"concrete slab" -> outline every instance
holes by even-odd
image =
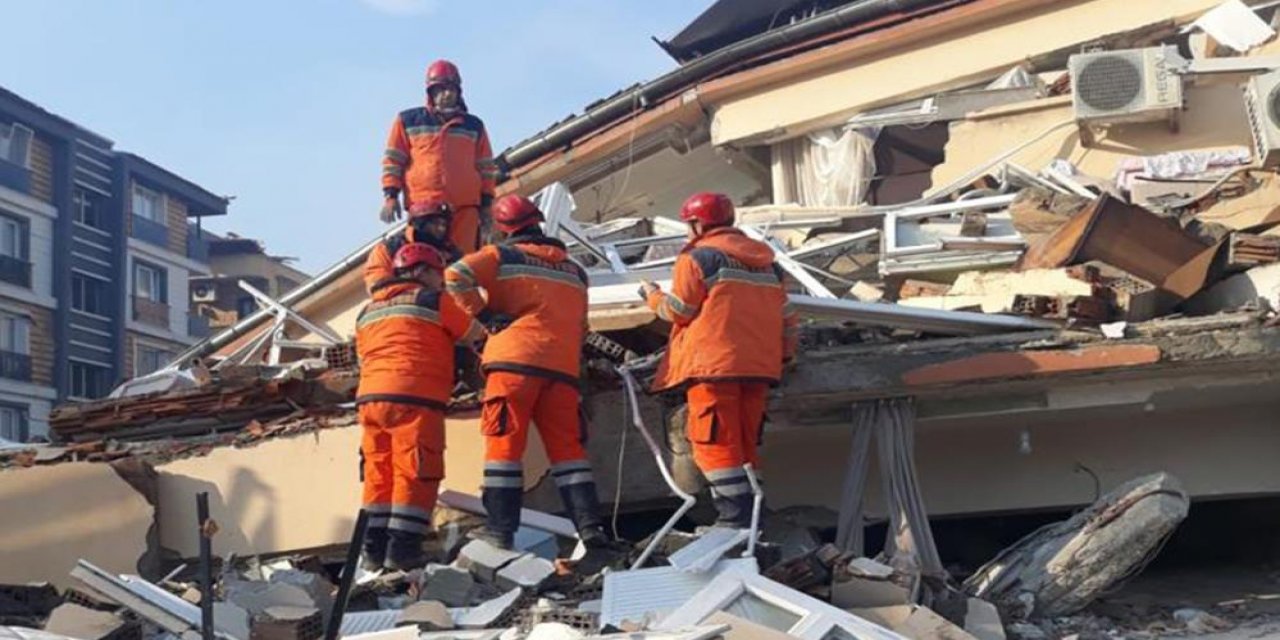
[[[473,576],[469,571],[449,566],[439,565],[429,565],[423,576],[423,582],[419,596],[420,600],[432,600],[441,602],[450,607],[464,607],[470,604],[470,594],[475,583]]]
[[[443,603],[436,601],[420,601],[411,604],[402,610],[397,626],[414,625],[423,630],[431,631],[438,630],[449,630],[455,628],[455,624],[447,608]]]
[[[501,549],[482,540],[473,540],[463,547],[456,561],[457,566],[468,570],[477,578],[484,582],[491,583],[495,582],[498,571],[509,564],[525,555],[519,552],[509,551]]]
[[[110,636],[127,623],[114,613],[98,611],[72,603],[66,603],[54,609],[45,625],[44,631],[86,640],[98,640]]]
[[[517,587],[531,590],[535,590],[554,574],[556,570],[552,562],[543,558],[531,555],[525,555],[510,563],[497,572],[496,581],[497,586],[508,589]]]

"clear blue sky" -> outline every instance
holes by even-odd
[[[115,141],[116,148],[140,154],[219,194],[236,196],[226,217],[206,220],[207,228],[261,238],[273,254],[299,257],[302,268],[315,272],[350,252],[379,232],[379,160],[393,114],[422,102],[424,67],[433,59],[446,56],[460,65],[468,107],[486,121],[496,151],[518,141],[615,90],[664,73],[675,65],[648,37],[669,38],[710,4],[710,0],[537,0],[474,1],[416,0],[30,0],[6,3],[0,50],[0,85]]]

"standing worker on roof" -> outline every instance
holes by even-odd
[[[382,184],[385,200],[380,216],[384,222],[390,223],[400,218],[402,212],[401,195],[411,218],[423,207],[446,203],[452,215],[450,233],[451,242],[464,253],[474,252],[479,245],[481,228],[485,226],[498,172],[485,126],[479,118],[469,113],[463,99],[460,73],[455,65],[446,60],[437,60],[428,67],[426,75],[426,105],[402,111],[393,121],[382,163]]]
[[[372,301],[358,314],[356,345],[361,367],[356,400],[363,435],[361,449],[364,508],[370,512],[370,525],[364,542],[362,566],[371,571],[380,569],[407,570],[426,564],[422,548],[444,474],[444,416],[454,385],[454,345],[473,343],[484,336],[484,328],[442,293],[444,258],[437,250],[423,243],[409,243],[398,250],[393,258],[396,277],[374,291]]]
[[[678,256],[673,269],[672,292],[666,293],[649,281],[640,290],[653,312],[672,324],[668,350],[660,364],[653,386],[654,392],[685,388],[688,410],[686,430],[693,449],[694,461],[710,483],[720,526],[749,528],[754,495],[743,465],[761,466],[757,447],[762,437],[767,389],[780,382],[784,364],[795,356],[796,318],[789,310],[781,270],[769,245],[746,237],[734,224],[734,206],[726,195],[700,192],[687,199],[679,215],[687,223],[690,240]]]
[[[522,462],[530,422],[536,424],[547,451],[560,495],[584,543],[589,547],[604,547],[609,541],[602,524],[595,482],[585,449],[586,429],[580,410],[580,361],[587,317],[587,276],[583,268],[569,259],[564,243],[544,235],[539,224],[545,217],[530,199],[508,194],[494,204],[494,225],[506,238],[501,244],[489,245],[447,268],[447,289],[464,309],[488,323],[485,314],[498,314],[510,319],[510,324],[490,337],[482,355],[482,368],[487,374],[481,423],[485,441],[483,502],[488,514],[487,526],[475,536],[509,550],[519,524],[523,497]]]

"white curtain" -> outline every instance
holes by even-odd
[[[795,139],[777,143],[772,146],[772,169],[774,204],[797,204],[805,206],[851,206],[864,203],[869,193],[871,181],[875,174],[874,144],[879,132],[879,127],[843,128],[820,131]]]

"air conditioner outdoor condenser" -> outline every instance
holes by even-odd
[[[1149,48],[1076,54],[1070,57],[1068,65],[1073,91],[1073,105],[1076,119],[1081,122],[1104,124],[1108,123],[1157,121],[1168,118],[1183,107],[1183,85],[1182,74],[1187,64],[1174,47],[1151,47]]]
[[[1254,144],[1255,158],[1265,168],[1274,168],[1280,166],[1280,70],[1251,77],[1245,85],[1244,101]]]

